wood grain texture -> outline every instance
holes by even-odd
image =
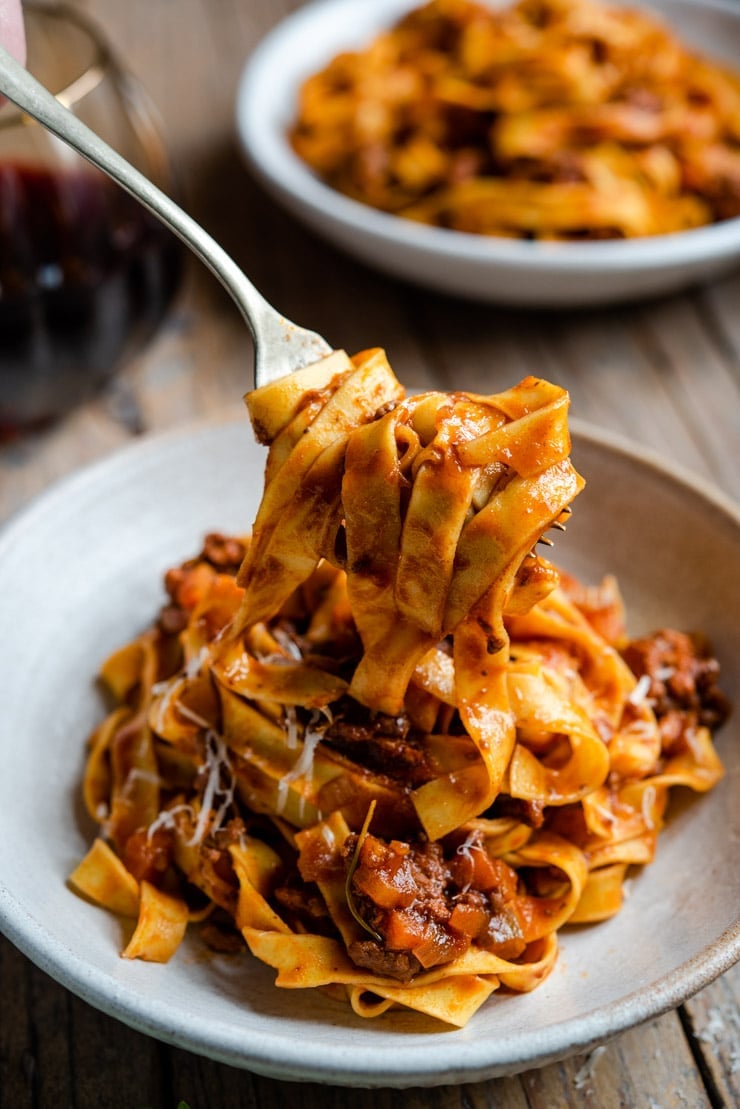
[[[740,495],[740,276],[732,276],[706,289],[648,304],[579,312],[528,313],[458,301],[386,278],[342,255],[288,218],[248,177],[233,134],[233,100],[241,65],[255,42],[298,0],[76,0],[105,28],[126,63],[142,79],[159,111],[188,207],[248,271],[260,289],[290,317],[317,329],[335,344],[355,351],[382,341],[400,378],[410,386],[496,391],[530,372],[553,378],[571,391],[574,414],[654,449],[735,498]],[[181,1099],[193,1109],[277,1108],[326,1109],[352,1104],[357,1109],[551,1109],[558,1106],[659,1108],[740,1105],[740,968],[733,969],[680,1009],[620,1036],[592,1053],[509,1079],[431,1090],[348,1090],[265,1079],[159,1044],[102,1015],[64,991],[2,939],[0,946],[0,1109],[175,1109]],[[193,261],[183,291],[155,342],[103,393],[52,430],[0,447],[0,521],[7,518],[60,477],[121,447],[139,435],[241,409],[241,396],[251,384],[251,344],[247,331],[223,290]]]

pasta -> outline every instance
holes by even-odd
[[[364,48],[340,54],[303,84],[289,138],[296,153],[333,188],[374,207],[425,224],[485,235],[547,240],[632,238],[680,231],[740,215],[740,74],[692,54],[655,15],[591,0],[520,0],[502,9],[467,0],[433,0],[409,13]]]
[[[726,712],[709,647],[675,631],[628,642],[616,583],[587,588],[555,570],[534,548],[549,528],[562,525],[584,483],[570,461],[566,392],[532,376],[499,395],[433,392],[405,397],[381,349],[349,357],[342,352],[247,395],[254,432],[269,446],[262,499],[250,537],[208,536],[201,554],[166,573],[167,601],[152,626],[105,661],[100,677],[116,703],[90,739],[83,784],[85,806],[101,831],[70,879],[74,890],[133,922],[123,956],[164,962],[175,953],[191,921],[217,947],[244,946],[275,970],[281,988],[321,988],[346,999],[358,1015],[371,1018],[400,1006],[461,1027],[496,989],[531,991],[553,968],[562,926],[602,920],[620,909],[627,868],[651,861],[671,786],[708,791],[723,774],[710,734]]]

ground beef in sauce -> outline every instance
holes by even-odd
[[[489,819],[506,818],[514,819],[535,829],[542,827],[544,821],[545,805],[543,801],[515,798],[503,793],[497,796],[493,804],[486,814]]]
[[[653,634],[630,642],[623,651],[623,657],[638,680],[646,675],[651,680],[645,694],[651,702],[660,726],[664,752],[671,753],[682,745],[688,729],[703,726],[713,730],[719,727],[729,715],[729,702],[718,687],[719,665],[708,644],[701,636],[691,635],[670,629],[664,629]]]
[[[246,547],[240,539],[218,533],[210,533],[205,538],[203,548],[198,556],[168,570],[163,583],[171,600],[159,611],[158,628],[165,635],[176,636],[186,627],[197,596],[197,581],[205,574],[208,579],[215,573],[235,576],[246,553]]]
[[[140,828],[130,835],[123,846],[122,857],[125,866],[138,882],[145,880],[155,885],[160,885],[163,876],[173,861],[173,837],[171,831],[162,827],[150,834],[146,828]]]
[[[367,710],[346,698],[335,709],[335,717],[324,733],[324,743],[369,770],[398,781],[406,788],[414,788],[433,777],[426,756],[418,738],[414,738],[409,717],[405,713],[394,717],[379,713],[368,714]]]
[[[219,533],[210,533],[205,537],[203,549],[198,559],[209,562],[212,566],[220,572],[235,575],[239,569],[246,553],[245,544],[239,539]]]
[[[525,947],[515,915],[506,909],[518,889],[517,873],[500,860],[489,857],[477,835],[443,843],[384,841],[369,834],[363,840],[351,882],[351,896],[355,910],[376,939],[364,938],[349,945],[348,952],[353,961],[377,974],[406,982],[423,970],[452,961],[464,953],[473,941],[505,958],[517,957]],[[358,837],[349,836],[344,851],[347,867],[354,856]]]
[[[303,931],[321,935],[333,935],[335,931],[334,926],[324,901],[318,889],[313,883],[302,882],[294,875],[275,889],[273,895],[282,915],[288,920],[294,930]]]

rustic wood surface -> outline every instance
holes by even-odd
[[[184,182],[187,206],[241,263],[267,297],[293,319],[316,328],[336,345],[355,350],[381,342],[404,383],[490,391],[506,387],[530,371],[550,377],[571,390],[574,414],[648,445],[740,499],[740,275],[707,288],[653,303],[577,313],[526,313],[461,302],[395,282],[344,257],[289,219],[247,176],[233,135],[233,99],[240,68],[253,45],[298,0],[78,0],[106,29],[131,69],[143,80],[161,113],[168,142]],[[0,944],[0,1109],[175,1109],[182,1100],[192,1109],[272,1106],[330,1107],[351,1104],[361,1109],[432,1106],[442,1109],[548,1109],[560,1105],[661,1108],[740,1105],[740,967],[735,968],[679,1009],[623,1035],[593,1053],[512,1078],[437,1090],[355,1091],[267,1080],[161,1045],[96,1012],[49,979],[3,940]],[[251,378],[251,350],[247,331],[224,292],[195,264],[159,337],[110,389],[49,431],[0,447],[0,522],[53,481],[137,437],[202,417],[237,411]]]

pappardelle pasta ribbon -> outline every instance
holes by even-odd
[[[616,585],[607,580],[598,596],[559,573],[534,550],[543,533],[564,519],[584,483],[570,461],[567,393],[535,377],[494,396],[432,392],[406,397],[381,349],[349,357],[343,351],[246,396],[255,432],[268,447],[264,492],[251,537],[208,536],[200,555],[167,572],[167,601],[153,626],[106,661],[101,675],[116,704],[90,740],[82,793],[100,834],[70,880],[77,892],[137,923],[122,954],[157,961],[170,959],[192,921],[213,946],[230,949],[241,944],[276,970],[278,987],[326,989],[366,1018],[400,1006],[462,1026],[495,989],[532,990],[555,964],[558,931],[569,922],[599,921],[619,910],[627,866],[651,860],[671,786],[708,790],[723,773],[710,736],[725,711],[710,653],[679,632],[630,646]]]

